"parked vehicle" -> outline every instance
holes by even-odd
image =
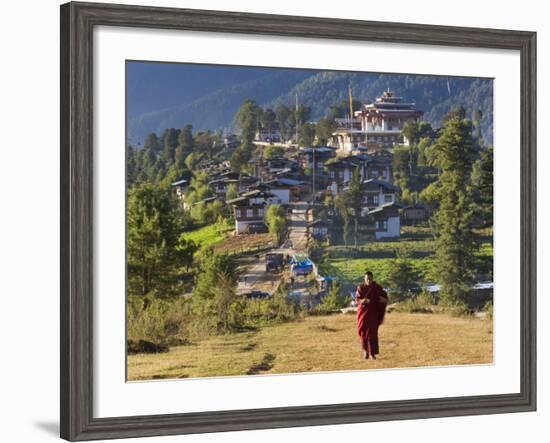
[[[267,253],[266,256],[266,272],[282,271],[284,266],[284,254],[280,253]]]
[[[246,229],[248,234],[268,233],[268,228],[266,224],[262,222],[257,222],[255,223],[251,223],[247,225]]]
[[[256,299],[268,298],[270,295],[269,293],[263,291],[259,291],[255,290],[257,291],[251,291],[243,295],[247,298]]]
[[[301,255],[293,256],[290,262],[293,275],[307,275],[313,272],[313,262],[306,256]]]

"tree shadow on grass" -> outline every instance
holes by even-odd
[[[242,352],[246,352],[254,350],[257,346],[257,343],[247,343],[247,344],[241,347],[240,349]]]
[[[310,328],[310,329],[322,332],[337,332],[338,330],[334,328],[324,325],[318,325],[320,326],[315,326]]]
[[[273,368],[273,363],[275,360],[275,356],[270,353],[265,353],[261,362],[251,367],[246,373],[248,375],[254,375],[258,374],[262,372],[268,371]]]

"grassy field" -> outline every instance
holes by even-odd
[[[414,314],[391,312],[380,330],[380,357],[376,360],[363,360],[356,332],[355,315],[348,314],[308,317],[298,321],[271,326],[253,331],[214,337],[189,345],[174,347],[167,353],[129,355],[128,360],[128,379],[133,380],[289,373],[320,371],[355,370],[442,365],[485,364],[493,362],[493,345],[492,322],[476,318],[454,317],[443,314]]]
[[[185,240],[190,240],[194,242],[202,248],[220,243],[225,239],[227,233],[235,228],[231,225],[214,223],[194,230],[183,233],[182,236]]]
[[[337,277],[339,281],[357,284],[368,269],[374,273],[376,280],[383,284],[397,251],[404,250],[408,252],[410,263],[419,276],[419,282],[433,281],[432,268],[435,253],[436,243],[429,228],[411,227],[402,227],[402,237],[398,240],[385,240],[373,241],[363,244],[357,248],[351,248],[340,245],[327,247],[328,259],[318,265],[323,274]],[[480,263],[484,263],[487,269],[492,266],[493,248],[491,238],[485,232],[478,233],[480,242],[479,248],[475,255]]]
[[[389,269],[388,268],[391,259],[381,258],[336,258],[329,261],[322,269],[325,274],[335,277],[342,282],[348,282],[358,284],[362,279],[365,272],[369,269],[374,275],[376,280],[383,284],[385,280],[385,276]],[[433,262],[432,258],[427,257],[425,258],[411,258],[410,263],[423,279],[427,278]]]

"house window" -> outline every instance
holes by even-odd
[[[264,215],[264,210],[263,208],[259,208],[257,212],[258,214],[258,216],[263,217]]]
[[[373,204],[378,205],[379,201],[379,197],[378,195],[374,195],[372,199],[373,200]]]
[[[333,178],[335,177],[335,172],[334,171],[330,171],[330,177]]]
[[[383,231],[387,231],[387,220],[382,220],[384,221],[378,221],[377,224],[377,229]]]
[[[393,195],[391,194],[385,194],[384,197],[384,202],[387,203],[392,202],[393,200]]]
[[[250,208],[246,210],[246,216],[249,217],[253,217],[253,210],[254,209]]]
[[[241,211],[240,209],[236,209],[236,217],[239,218],[241,217]]]

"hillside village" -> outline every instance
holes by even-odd
[[[480,131],[481,111],[474,112],[470,121],[461,107],[449,113],[442,128],[432,128],[414,102],[387,89],[372,101],[358,102],[349,89],[349,99],[335,104],[327,116],[312,122],[309,108],[296,100],[295,106],[278,105],[275,110],[260,107],[253,100],[246,100],[235,115],[236,134],[196,130],[190,125],[166,129],[160,137],[152,132],[140,147],[127,146],[128,204],[128,316],[129,338],[147,337],[157,343],[219,334],[298,318],[303,315],[353,309],[355,288],[369,269],[388,291],[392,302],[404,309],[458,309],[461,313],[487,308],[492,296],[492,147],[486,146]],[[442,248],[437,248],[445,225],[450,236]],[[448,167],[448,159],[459,158],[456,169]],[[444,186],[450,186],[448,195],[440,194]],[[450,151],[441,150],[441,146],[452,146]],[[457,278],[457,267],[465,271]],[[455,193],[465,196],[453,201]]]
[[[264,148],[273,143],[284,147],[281,154],[267,158],[253,159],[252,175],[233,171],[228,161],[210,164],[205,170],[211,179],[208,183],[216,195],[195,203],[208,205],[218,199],[231,206],[235,224],[235,234],[240,235],[267,232],[265,218],[267,207],[273,203],[291,208],[299,202],[308,202],[307,220],[308,224],[308,237],[330,241],[330,215],[316,218],[326,196],[335,196],[345,190],[355,171],[359,174],[363,193],[361,213],[362,223],[374,239],[399,237],[402,216],[408,221],[422,221],[426,219],[426,212],[422,206],[406,207],[398,203],[397,195],[398,187],[393,183],[392,154],[393,144],[408,144],[402,133],[404,124],[418,120],[423,113],[416,109],[414,103],[407,103],[388,90],[373,103],[365,105],[361,110],[355,111],[353,119],[340,118],[326,146],[316,147],[300,146],[292,139],[284,140],[276,123],[267,131],[264,127],[256,133],[254,144]],[[185,179],[172,183],[175,192],[185,209],[189,209],[185,198],[190,182]],[[226,201],[225,197],[231,184],[237,186],[239,196]],[[230,136],[223,141],[228,150],[239,144],[237,136]]]
[[[299,127],[285,137],[277,122],[260,126],[254,134],[255,155],[250,159],[245,171],[235,171],[229,160],[210,161],[201,170],[208,178],[207,184],[212,194],[201,200],[190,202],[189,195],[192,189],[190,180],[181,179],[170,184],[184,211],[191,211],[192,207],[220,205],[231,211],[228,218],[233,220],[234,228],[226,235],[256,238],[271,231],[267,217],[270,205],[284,209],[284,231],[279,242],[269,242],[270,247],[263,249],[252,266],[244,267],[238,288],[241,293],[268,297],[285,278],[294,282],[298,275],[303,276],[303,284],[294,284],[292,289],[295,295],[317,304],[335,276],[323,275],[311,254],[313,245],[348,244],[350,233],[342,231],[342,221],[335,204],[335,198],[348,192],[355,175],[360,189],[359,215],[351,214],[357,221],[360,233],[355,232],[354,245],[385,240],[399,240],[403,225],[413,225],[425,223],[429,216],[429,209],[420,203],[406,204],[400,199],[399,186],[394,182],[393,151],[395,146],[409,146],[409,141],[403,131],[407,124],[416,125],[423,114],[414,104],[388,90],[371,103],[367,103],[355,110],[350,106],[349,117],[335,118],[326,144],[319,146],[317,139],[309,147],[300,144]],[[223,144],[227,157],[242,144],[237,134],[224,137]],[[286,275],[274,273],[269,264],[274,260],[291,267]],[[304,283],[308,275],[318,280],[313,290]]]

